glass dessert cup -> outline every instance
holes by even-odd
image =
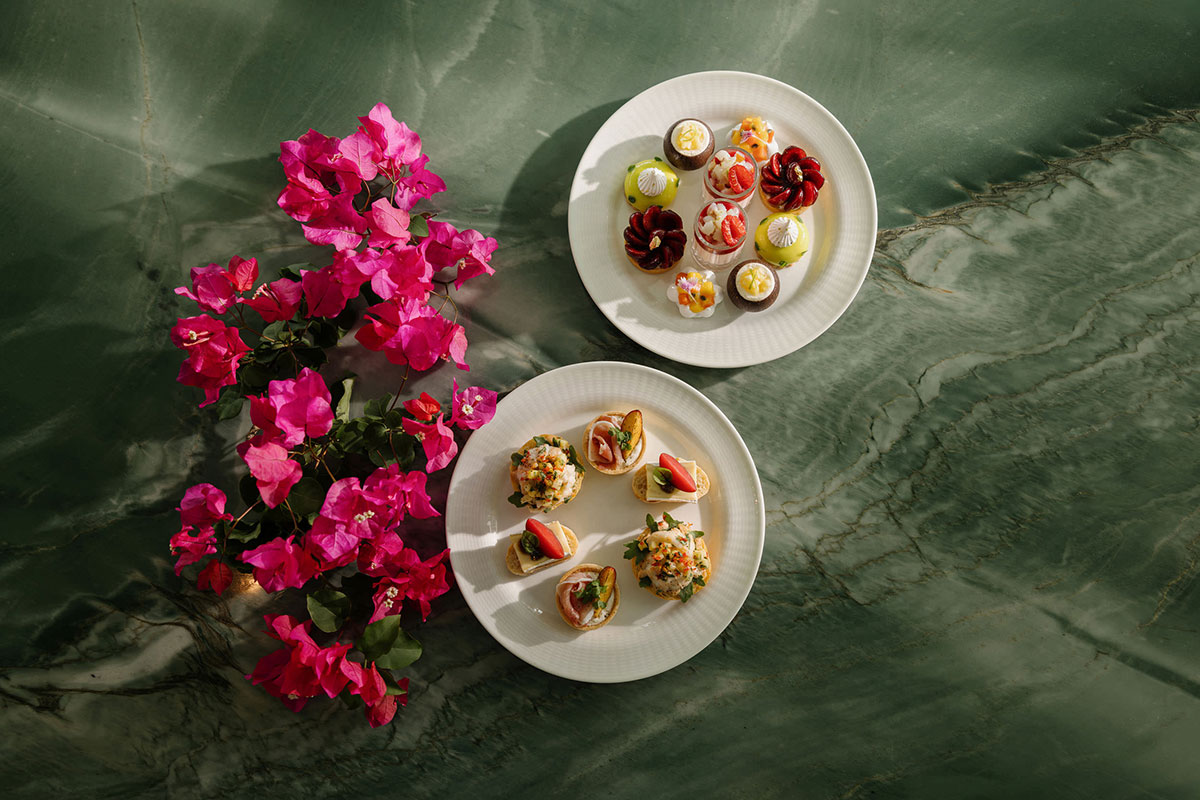
[[[730,145],[715,151],[704,168],[702,186],[702,201],[707,202],[711,200],[727,200],[737,204],[744,208],[750,201],[755,191],[759,175],[759,166],[752,154],[743,148]],[[734,168],[735,163],[743,179],[735,182],[730,179],[729,174]]]
[[[721,270],[735,263],[745,241],[747,220],[742,206],[731,200],[715,200],[702,207],[698,213],[693,229],[691,252],[695,263],[704,269]],[[713,222],[713,217],[720,217],[719,221]]]

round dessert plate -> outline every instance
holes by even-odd
[[[849,306],[865,278],[874,250],[877,221],[875,193],[868,168],[854,141],[837,119],[808,95],[780,81],[751,73],[716,71],[684,75],[651,87],[624,104],[601,126],[583,154],[572,183],[569,204],[569,236],[574,259],[583,284],[603,314],[631,339],[658,354],[683,363],[709,367],[740,367],[773,360],[803,347],[829,328]],[[811,249],[796,265],[779,270],[781,292],[773,306],[756,313],[743,313],[725,299],[708,318],[684,319],[669,301],[665,291],[678,271],[697,268],[690,252],[663,275],[642,274],[625,256],[623,233],[633,209],[624,200],[622,188],[626,167],[646,158],[664,157],[662,139],[671,124],[685,117],[701,119],[712,128],[718,148],[728,143],[731,128],[750,114],[761,116],[773,125],[781,149],[796,144],[821,162],[826,182],[816,203],[800,216],[810,230]],[[681,181],[672,209],[681,216],[690,241],[696,216],[701,206],[701,170],[676,171]],[[740,260],[754,257],[753,232],[767,212],[756,193],[746,209],[749,225]],[[716,273],[723,292],[729,271]]]
[[[450,483],[446,520],[450,558],[458,585],[475,616],[497,641],[515,655],[543,671],[575,680],[601,683],[630,681],[654,675],[683,663],[711,643],[735,617],[754,582],[763,549],[765,524],[762,490],[752,458],[734,427],[718,408],[694,388],[660,371],[624,362],[589,362],[558,368],[526,382],[500,401],[493,421],[473,433],[461,453]],[[709,474],[711,489],[698,503],[646,504],[632,494],[633,472],[613,477],[588,467],[578,496],[548,514],[535,514],[540,521],[559,521],[577,534],[580,548],[571,560],[522,577],[510,573],[504,563],[510,535],[521,532],[533,513],[508,503],[510,455],[536,434],[554,434],[568,438],[585,461],[582,445],[587,424],[603,412],[641,409],[648,448],[642,463],[656,462],[661,451],[695,462]],[[624,556],[625,547],[644,528],[647,512],[659,517],[665,511],[703,531],[714,564],[711,580],[686,603],[660,599],[638,585]],[[555,584],[566,571],[581,562],[615,566],[621,601],[617,615],[604,628],[582,633],[565,624],[556,609]]]

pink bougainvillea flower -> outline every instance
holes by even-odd
[[[374,664],[363,665],[359,681],[350,681],[350,693],[359,695],[367,706],[367,717],[373,728],[390,721],[395,712],[395,702],[389,704],[386,683]],[[372,708],[378,709],[373,713]]]
[[[453,384],[451,424],[460,428],[474,430],[481,427],[492,419],[495,415],[498,396],[496,392],[480,387],[467,387],[460,391],[456,379]]]
[[[370,138],[380,152],[389,169],[398,164],[407,165],[415,161],[421,155],[421,139],[416,133],[409,129],[405,123],[396,121],[387,105],[381,102],[373,107],[366,117],[359,117],[360,131]]]
[[[364,490],[378,499],[381,505],[392,511],[391,526],[403,520],[407,514],[420,519],[432,518],[441,514],[433,507],[427,491],[427,474],[421,471],[401,472],[396,464],[392,464],[375,471],[364,484]]]
[[[236,296],[234,288],[224,268],[214,263],[203,267],[195,267],[190,270],[192,288],[179,287],[174,290],[176,294],[190,299],[196,302],[202,310],[222,314],[235,302]]]
[[[232,570],[225,564],[217,559],[213,559],[200,571],[197,581],[197,588],[201,590],[210,589],[220,596],[232,582]]]
[[[402,574],[403,566],[399,559],[400,554],[404,549],[403,541],[395,531],[387,530],[374,539],[363,544],[359,551],[357,565],[360,572],[375,577],[384,577],[393,578]]]
[[[422,562],[416,551],[410,548],[403,548],[399,552],[387,554],[389,559],[385,567],[388,573],[377,582],[374,597],[375,608],[371,621],[400,612],[401,600],[417,600],[424,621],[431,612],[431,600],[446,593],[449,589],[444,561],[448,549]]]
[[[248,291],[252,288],[258,276],[258,263],[255,258],[245,259],[235,255],[231,259],[226,269],[226,273],[231,284],[236,291],[240,293]]]
[[[202,528],[193,536],[190,527],[185,527],[170,539],[171,554],[179,556],[175,566],[175,575],[179,575],[184,567],[196,563],[206,556],[217,553],[215,532],[211,526]]]
[[[333,420],[330,392],[318,373],[305,366],[295,379],[276,380],[270,382],[268,392],[269,401],[275,410],[273,423],[284,433],[283,444],[289,447],[297,445],[306,438],[316,438],[330,431]]]
[[[188,355],[181,367],[177,380],[184,385],[196,386],[204,390],[206,399],[199,406],[205,406],[216,401],[223,386],[235,384],[238,360],[251,350],[241,339],[237,329],[204,315],[179,319],[171,332],[171,341]]]
[[[488,263],[498,244],[496,240],[470,229],[460,232],[452,225],[434,220],[428,222],[430,234],[417,246],[436,271],[456,266],[457,270],[455,282],[456,288],[460,288],[465,281],[480,274],[494,274],[495,270]]]
[[[402,427],[405,432],[418,438],[426,456],[426,472],[431,473],[442,469],[457,455],[458,447],[451,431],[444,423],[443,417],[440,413],[437,418],[430,423],[423,423],[405,418],[402,422]]]
[[[232,515],[225,512],[227,497],[221,490],[211,484],[205,483],[192,486],[186,490],[178,509],[183,527],[211,528],[217,521],[233,519]]]
[[[299,307],[302,291],[301,283],[288,279],[282,278],[268,284],[264,284],[257,289],[251,298],[241,301],[260,314],[265,322],[273,322],[292,318]]]
[[[325,218],[333,202],[332,190],[336,188],[342,193],[357,194],[362,183],[348,171],[337,168],[339,139],[325,136],[312,129],[296,140],[282,142],[280,159],[289,183],[278,197],[278,205],[293,218],[303,223]]]
[[[446,185],[440,177],[424,167],[428,160],[428,156],[422,156],[408,165],[408,174],[398,177],[392,199],[393,203],[400,208],[411,210],[419,200],[431,198],[435,194],[446,190]]]
[[[387,257],[381,261],[383,268],[372,274],[371,283],[372,290],[382,299],[407,299],[425,303],[433,289],[433,281],[434,269],[426,260],[418,248],[411,246],[399,246],[385,251]]]
[[[267,442],[260,445],[250,444],[245,450],[243,458],[248,466],[251,475],[255,478],[258,489],[268,507],[273,508],[279,505],[302,476],[302,469],[299,463],[289,458],[287,448],[273,442]]]
[[[368,239],[368,246],[381,248],[409,242],[411,238],[409,230],[409,216],[408,211],[394,207],[386,198],[381,198],[373,202],[369,211],[364,215],[371,228],[371,233]]]
[[[441,404],[426,392],[422,392],[419,397],[405,401],[402,406],[419,421],[428,421],[441,411]]]
[[[360,243],[368,228],[367,222],[357,211],[354,206],[354,196],[358,189],[345,191],[333,196],[328,202],[323,213],[311,217],[302,227],[306,239],[314,244],[331,245],[338,249],[355,249]]]
[[[236,293],[244,292],[250,289],[257,277],[258,269],[257,259],[244,259],[234,255],[225,269],[214,263],[202,267],[192,268],[190,272],[192,284],[192,290],[182,287],[175,289],[176,294],[196,301],[202,310],[210,311],[217,314],[223,314],[236,300]]]
[[[351,170],[360,180],[367,181],[374,179],[379,172],[379,162],[383,160],[382,151],[369,135],[360,130],[342,139],[338,146],[338,154],[340,158],[339,166]]]
[[[254,579],[268,591],[273,592],[286,588],[299,588],[317,573],[317,565],[312,555],[294,542],[295,536],[290,536],[285,539],[281,537],[276,538],[242,554],[241,560],[255,567]]]
[[[322,572],[349,564],[356,559],[361,538],[352,533],[345,525],[319,515],[313,522],[311,529],[305,534],[304,547],[315,556],[319,563]]]
[[[464,359],[466,345],[465,332],[462,327],[447,320],[430,307],[417,301],[394,298],[367,308],[366,325],[356,333],[356,337],[368,350],[383,351],[389,362],[400,365],[411,364],[414,368],[423,371],[431,368],[442,358],[451,357],[460,368],[467,369]]]
[[[253,672],[245,677],[253,683],[261,686],[269,693],[279,698],[293,711],[298,711],[323,688],[322,678],[325,671],[341,669],[337,658],[344,655],[343,646],[334,645],[332,657],[322,655],[322,649],[312,639],[309,632],[311,621],[301,622],[287,615],[266,615],[265,619],[268,625],[267,633],[284,643],[284,648],[269,654],[259,661]]]
[[[366,705],[366,717],[371,727],[378,727],[386,724],[392,720],[397,710],[397,696],[386,694],[375,703]],[[407,689],[407,677],[404,681]]]
[[[307,317],[335,317],[343,311],[348,301],[359,293],[359,286],[346,284],[341,281],[339,273],[331,265],[317,270],[308,270],[302,273],[302,286],[304,297],[308,305]]]

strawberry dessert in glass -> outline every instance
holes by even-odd
[[[759,167],[753,155],[741,147],[727,146],[715,152],[706,165],[703,177],[703,200],[728,200],[745,207],[754,193],[758,177]]]
[[[698,265],[708,269],[720,269],[730,266],[736,261],[746,237],[747,221],[742,207],[734,202],[726,200],[714,200],[701,208],[696,220],[692,242],[692,255]]]

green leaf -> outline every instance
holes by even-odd
[[[640,550],[638,539],[630,542],[626,543],[626,550],[622,557],[626,559],[633,559],[636,563],[640,563],[645,557],[646,551]]]
[[[395,696],[403,696],[408,693],[407,689],[402,687],[391,672],[385,670],[380,673],[387,687],[385,694]]]
[[[652,531],[657,529],[657,524],[653,517],[651,513],[647,513],[646,518],[646,527]]]
[[[364,409],[364,416],[378,418],[382,419],[388,408],[392,400],[392,395],[389,393],[379,398],[373,399],[367,402]]]
[[[429,234],[428,222],[426,217],[420,215],[410,216],[409,227],[409,231],[413,236],[422,237],[427,237]]]
[[[653,585],[651,580],[648,576],[644,576],[639,579],[639,586],[645,588],[649,588]]]
[[[222,392],[222,393],[215,406],[219,420],[226,420],[235,418],[240,414],[244,401],[244,397],[232,390]]]
[[[381,447],[387,442],[388,436],[388,428],[383,422],[375,421],[370,424],[363,435],[370,447]]]
[[[401,469],[407,469],[412,463],[415,453],[416,438],[410,435],[393,433],[390,437],[391,445],[395,455],[395,461]]]
[[[371,449],[368,453],[368,457],[373,464],[378,467],[385,467],[388,465],[390,458],[390,454],[385,454],[382,450],[376,449]]]
[[[350,418],[350,405],[355,376],[352,375],[342,380],[339,384],[334,386],[331,392],[334,408],[335,419],[344,422],[348,422]]]
[[[510,460],[513,466],[518,467],[523,459],[523,454],[519,452],[515,452],[510,455]]]
[[[696,530],[692,530],[691,535],[695,538],[700,538],[705,535],[704,531]]]
[[[314,265],[310,263],[299,263],[286,266],[280,269],[280,276],[286,278],[297,281],[302,280],[301,271],[315,269]]]
[[[307,345],[296,347],[292,350],[301,366],[306,366],[314,370],[326,363],[328,357],[325,349],[314,345]]]
[[[326,588],[315,591],[307,597],[307,605],[310,617],[318,628],[327,633],[335,632],[342,627],[351,609],[351,604],[346,595],[336,590]]]
[[[686,603],[692,596],[695,590],[694,580],[680,590],[679,598],[681,602]]]
[[[267,369],[253,360],[239,369],[239,379],[246,390],[245,394],[255,394],[265,388],[273,376]]]
[[[663,517],[664,521],[672,528],[676,528],[680,525],[679,521],[675,520],[668,512],[664,512]]]
[[[525,505],[522,501],[522,493],[518,490],[513,493],[512,495],[508,496],[507,501],[511,504],[519,508]]]
[[[422,650],[420,643],[408,635],[400,625],[400,616],[394,613],[368,625],[356,644],[368,661],[374,662],[377,667],[392,669],[402,668],[411,664],[420,657]]]
[[[399,409],[391,409],[384,414],[384,420],[388,427],[395,429],[402,429],[402,424],[405,417],[403,412]]]
[[[252,525],[247,525],[244,521],[237,526],[227,526],[226,529],[228,537],[241,542],[250,542],[259,536],[262,531],[261,521],[257,521]]]
[[[298,515],[307,515],[319,511],[324,501],[326,492],[321,483],[312,477],[306,476],[296,483],[287,496],[288,503],[293,511]]]
[[[328,320],[322,319],[318,319],[315,324],[310,327],[310,332],[316,345],[323,348],[332,348],[336,346],[342,335],[341,331],[336,324]]]
[[[262,335],[263,339],[279,339],[285,330],[291,330],[287,328],[287,321],[283,320],[278,320],[267,325],[263,330]]]

